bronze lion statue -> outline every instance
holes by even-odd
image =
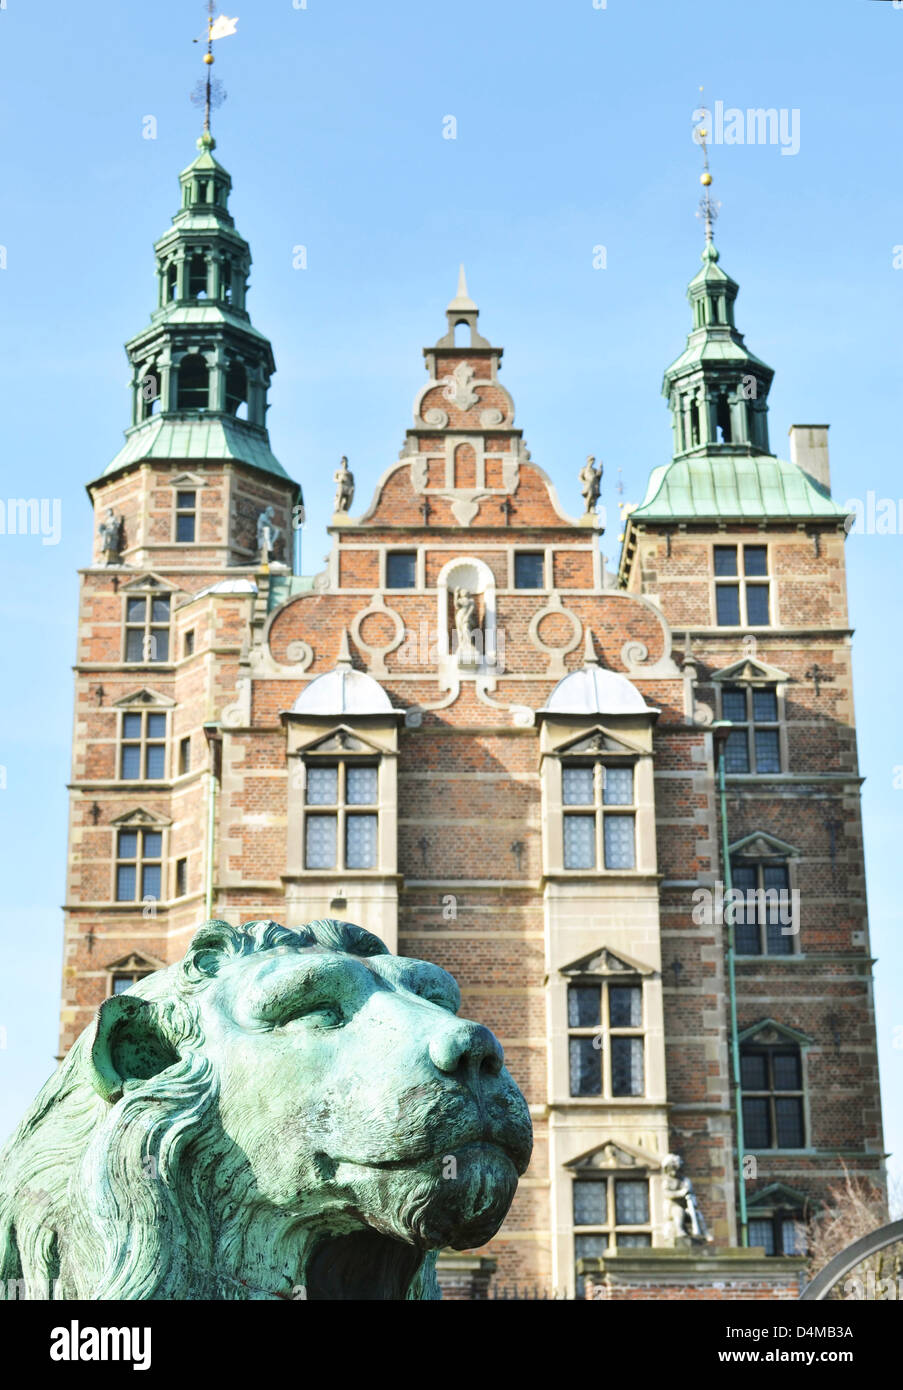
[[[499,1043],[485,1027],[456,1017],[460,994],[452,977],[432,964],[392,955],[377,937],[350,923],[319,919],[295,931],[271,921],[207,922],[198,929],[183,959],[106,1001],[38,1097],[0,1157],[0,1298],[129,1299],[426,1299],[439,1297],[434,1261],[441,1246],[462,1249],[482,1245],[499,1230],[531,1154],[532,1132],[526,1103],[506,1068]]]

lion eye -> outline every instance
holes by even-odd
[[[446,994],[438,991],[422,990],[418,992],[422,998],[435,1005],[453,1014],[457,1011],[455,1001]]]
[[[337,1005],[323,1004],[313,1004],[313,1005],[297,1008],[285,1022],[292,1023],[303,1021],[317,1026],[329,1028],[341,1026],[345,1020],[341,1010]]]

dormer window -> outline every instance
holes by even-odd
[[[565,809],[563,817],[564,869],[590,870],[598,868],[628,870],[636,865],[635,834],[635,779],[633,765],[611,764],[596,759],[592,762],[565,763],[562,768],[562,802]]]
[[[378,766],[375,761],[321,761],[312,759],[307,763],[304,820],[304,867],[309,870],[365,870],[378,868]]]

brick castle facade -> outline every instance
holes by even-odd
[[[768,1269],[797,1270],[800,1225],[846,1168],[882,1183],[883,1159],[844,564],[844,511],[830,496],[826,426],[793,427],[790,463],[770,454],[766,406],[772,371],[750,353],[733,323],[736,290],[710,241],[689,292],[694,320],[686,349],[664,377],[675,429],[672,461],[653,472],[645,502],[627,513],[618,573],[605,572],[594,467],[564,500],[528,451],[500,376],[502,351],[483,337],[463,277],[440,340],[424,351],[426,375],[400,457],[358,489],[342,467],[327,570],[310,579],[290,570],[301,492],[271,453],[264,420],[273,353],[244,306],[250,255],[228,212],[230,181],[207,135],[182,179],[182,206],[156,247],[159,295],[150,326],[129,343],[134,415],[122,452],[91,486],[97,550],[81,574],[61,1039],[65,1051],[105,996],[180,955],[201,919],[344,917],[378,933],[394,951],[440,963],[461,983],[464,1013],[493,1028],[534,1115],[536,1151],[509,1218],[491,1246],[450,1262],[450,1283],[494,1258],[498,1278],[575,1292],[581,1258],[591,1286],[627,1260],[626,1293],[676,1282],[664,1155],[680,1154],[713,1238],[676,1277],[710,1296],[689,1267],[741,1244],[724,895],[745,894],[733,928],[749,1244],[768,1251],[743,1275],[752,1291],[768,1286]],[[727,860],[718,792],[718,747],[725,749]]]

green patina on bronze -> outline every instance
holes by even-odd
[[[106,1002],[38,1097],[0,1157],[0,1298],[169,1299],[425,1299],[438,1297],[434,1259],[439,1248],[473,1249],[491,1239],[504,1219],[531,1153],[532,1131],[525,1100],[504,1065],[500,1045],[486,1028],[455,1016],[460,996],[452,976],[431,964],[390,954],[379,939],[353,924],[321,919],[295,931],[269,921],[201,925],[183,959]]]

